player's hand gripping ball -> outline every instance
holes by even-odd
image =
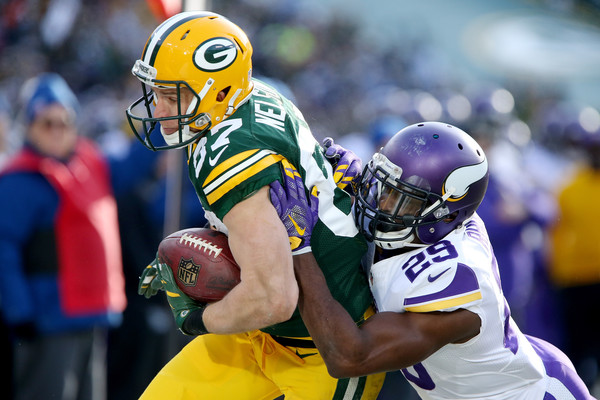
[[[158,249],[158,261],[167,265],[171,268],[177,285],[182,292],[194,300],[204,303],[214,302],[220,300],[235,286],[240,282],[240,270],[229,248],[227,235],[208,228],[188,228],[170,234],[160,242]]]

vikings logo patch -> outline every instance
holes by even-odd
[[[187,260],[182,258],[180,261],[177,272],[177,278],[183,285],[188,286],[195,286],[197,282],[198,274],[201,266],[194,263],[191,259]]]
[[[481,163],[462,167],[456,169],[449,174],[444,183],[442,190],[442,194],[446,194],[449,190],[453,192],[447,201],[451,202],[460,200],[466,196],[471,185],[483,178],[488,173],[488,165],[487,158],[485,158]]]

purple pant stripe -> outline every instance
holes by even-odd
[[[595,399],[589,393],[587,387],[573,368],[572,364],[565,354],[553,345],[541,339],[526,335],[527,338],[536,352],[541,358],[545,367],[547,375],[560,381],[572,394],[578,400],[591,400]],[[543,400],[556,400],[555,397],[547,392]]]

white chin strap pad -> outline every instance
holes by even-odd
[[[190,130],[188,125],[184,125],[184,126],[180,128],[182,141],[179,140],[179,133],[180,132],[176,131],[169,135],[165,134],[163,127],[161,125],[161,133],[166,143],[170,146],[177,145],[184,142],[192,137]]]
[[[390,250],[398,249],[408,247],[416,248],[421,247],[425,247],[428,245],[417,243],[413,243],[416,238],[413,233],[404,240],[387,241],[375,240],[374,239],[374,243],[379,247],[383,249]],[[376,235],[380,238],[385,239],[387,238],[392,239],[395,237],[401,237],[405,234],[398,235],[398,233],[392,234],[377,232]]]
[[[190,129],[189,125],[185,125],[180,127],[181,137],[181,142],[179,139],[179,132],[175,132],[169,135],[165,134],[161,124],[161,133],[166,143],[170,146],[177,145],[181,143],[185,142],[193,137],[193,134]],[[197,99],[193,98],[188,107],[186,114],[190,114],[194,110],[197,103]]]

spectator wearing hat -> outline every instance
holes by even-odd
[[[27,82],[23,88],[26,132],[22,149],[6,162],[0,173],[0,303],[2,317],[10,330],[13,357],[14,399],[104,399],[106,395],[106,332],[109,327],[117,323],[126,305],[117,212],[108,162],[93,142],[79,134],[77,125],[78,101],[66,82],[57,74],[43,74]]]

